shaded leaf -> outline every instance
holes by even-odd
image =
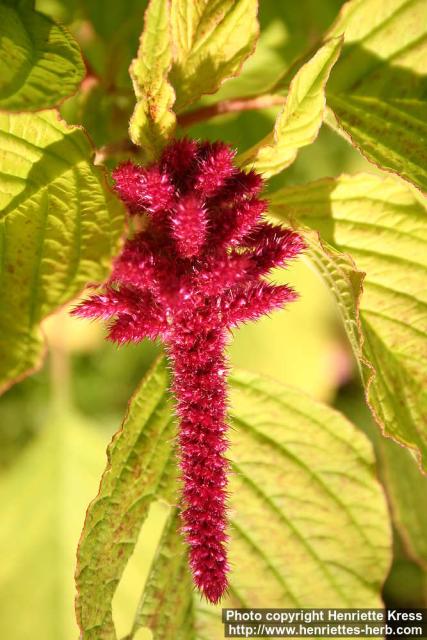
[[[270,134],[259,143],[240,156],[240,161],[243,165],[254,169],[267,177],[277,174],[292,163],[296,157],[298,149],[311,143],[315,140],[323,120],[323,116],[325,105],[325,86],[332,67],[338,58],[342,43],[341,38],[334,38],[325,43],[317,52],[312,59],[303,66],[298,72],[291,83],[284,107],[279,114],[276,120],[274,132]]]
[[[84,75],[84,67],[78,44],[66,29],[22,3],[14,3],[3,0],[0,3],[0,109],[11,111],[30,111],[48,108],[57,104],[76,90]]]
[[[362,394],[360,397],[355,385],[350,383],[338,396],[337,405],[369,438],[373,442],[376,455],[378,474],[387,496],[392,520],[397,532],[394,539],[393,565],[383,592],[386,600],[391,599],[402,603],[401,606],[417,606],[423,599],[418,578],[427,570],[427,476],[420,473],[416,459],[412,452],[390,439],[384,437],[373,420]],[[401,580],[405,580],[405,594],[401,590]],[[407,571],[406,580],[403,574]],[[414,567],[413,563],[417,563],[418,567]]]
[[[427,191],[427,151],[427,76],[425,72],[425,61],[427,54],[427,3],[423,0],[354,0],[346,4],[336,23],[329,33],[329,37],[344,33],[345,47],[338,63],[335,67],[328,85],[327,98],[337,120],[328,119],[329,124],[342,131],[353,145],[372,162],[382,168],[396,173],[423,190]]]
[[[172,49],[169,17],[171,9],[169,0],[150,0],[145,16],[144,30],[141,36],[137,57],[132,63],[130,71],[137,100],[136,106],[130,122],[130,136],[133,142],[142,147],[147,160],[152,160],[172,135],[175,127],[176,119],[172,109],[175,99],[175,93],[167,78],[172,62]]]
[[[191,640],[195,638],[194,617],[194,590],[187,563],[187,555],[184,542],[179,530],[180,526],[179,513],[178,508],[171,508],[169,516],[160,539],[150,572],[135,618],[130,638],[134,636],[143,626],[155,631],[155,638],[183,640]]]
[[[390,440],[383,438],[378,438],[376,444],[377,453],[379,458],[382,479],[388,498],[394,523],[404,544],[408,555],[427,572],[427,477],[420,474],[415,461],[411,453]]]
[[[410,187],[391,178],[383,179],[374,175],[362,174],[318,181],[302,187],[286,188],[272,195],[272,212],[282,219],[297,225],[303,224],[319,231],[323,240],[340,250],[351,254],[356,264],[344,253],[338,260],[347,263],[348,279],[335,279],[334,272],[337,267],[336,255],[315,242],[311,242],[312,254],[319,263],[321,272],[326,273],[332,290],[347,321],[347,326],[354,350],[361,366],[368,401],[375,417],[387,434],[399,442],[416,450],[425,465],[427,447],[426,324],[425,320],[427,260],[425,245],[427,238],[427,218],[425,201]],[[350,284],[358,278],[356,269],[366,273],[362,297],[359,290]],[[360,308],[360,325],[357,324],[357,313]]]
[[[258,35],[257,10],[258,0],[195,0],[191,2],[184,0],[171,0],[171,21],[174,50],[174,63],[169,77],[176,91],[176,109],[178,113],[184,107],[194,102],[202,95],[215,92],[225,79],[238,74],[245,59],[254,51]]]
[[[78,0],[81,5],[81,9],[90,21],[99,36],[107,42],[115,38],[118,31],[123,31],[129,36],[129,31],[142,30],[143,24],[143,15],[147,4],[147,0],[129,0],[125,3],[120,3],[113,0],[105,0],[102,4],[97,0]],[[134,22],[131,29],[130,22]],[[122,44],[126,47],[126,42]]]
[[[102,155],[102,149],[106,144],[110,149],[118,144],[114,159],[114,165],[119,159],[124,161],[128,160],[131,143],[129,139],[129,121],[134,105],[133,99],[115,95],[104,86],[100,81],[87,82],[77,94],[65,101],[61,108],[61,114],[67,123],[83,126],[98,150],[98,160]],[[124,157],[120,158],[121,153]]]
[[[62,0],[69,8],[70,2],[77,2],[79,6],[80,17],[89,21],[92,32],[89,38],[79,38],[82,49],[91,69],[100,80],[108,97],[125,98],[131,101],[133,97],[132,84],[129,72],[129,67],[137,51],[140,35],[143,28],[145,11],[149,0],[128,0],[124,3],[113,0]],[[80,37],[79,22],[74,22],[74,28]]]
[[[58,307],[71,299],[90,281],[104,280],[122,230],[122,207],[109,190],[101,169],[93,166],[91,160],[93,152],[88,139],[80,129],[66,126],[53,110],[36,114],[0,115],[0,136],[2,148],[0,159],[0,297],[0,387],[6,386],[39,364],[44,349],[39,327],[41,320]]]

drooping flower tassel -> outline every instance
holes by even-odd
[[[169,344],[167,348],[174,373],[173,391],[176,398],[177,412],[180,418],[179,439],[180,465],[183,482],[182,511],[183,532],[189,545],[189,560],[196,585],[212,603],[218,602],[226,588],[228,567],[226,550],[227,534],[227,516],[226,495],[228,463],[224,455],[228,445],[226,437],[226,368],[224,350],[226,338],[224,330],[213,324],[218,319],[207,308],[189,318],[186,328],[176,331],[174,342]],[[194,340],[193,330],[197,330],[197,341]]]
[[[297,294],[290,287],[273,285],[265,279],[271,269],[285,264],[303,249],[303,242],[299,235],[288,229],[273,226],[262,219],[268,203],[259,197],[263,184],[261,178],[253,172],[244,173],[233,165],[234,152],[226,145],[185,139],[170,144],[164,151],[158,163],[146,168],[128,163],[119,166],[113,173],[116,189],[127,206],[130,215],[148,215],[148,224],[127,241],[116,261],[109,281],[96,293],[75,308],[75,315],[109,320],[108,338],[120,344],[160,338],[164,342],[173,371],[173,390],[179,422],[179,454],[183,488],[181,516],[183,533],[189,546],[190,563],[195,584],[210,602],[218,602],[227,587],[227,478],[228,474],[226,424],[227,393],[225,348],[231,328],[247,320],[253,320],[295,299]]]

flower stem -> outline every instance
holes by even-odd
[[[225,100],[178,115],[177,122],[182,127],[189,127],[198,122],[229,113],[261,109],[284,104],[285,98],[278,95],[263,95],[255,97],[244,97],[231,100]]]

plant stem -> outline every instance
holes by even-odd
[[[285,100],[284,96],[272,95],[264,95],[255,97],[244,97],[231,100],[226,100],[190,111],[183,113],[176,118],[180,127],[188,127],[198,122],[229,113],[261,109],[283,104]]]

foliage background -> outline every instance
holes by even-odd
[[[77,633],[72,605],[75,550],[87,505],[95,493],[105,462],[105,448],[124,416],[129,397],[160,350],[150,343],[118,349],[103,341],[103,329],[71,318],[65,308],[43,323],[48,345],[48,356],[42,370],[8,390],[0,404],[0,543],[5,555],[0,566],[0,636],[12,640],[31,638],[75,639]],[[300,293],[302,298],[288,310],[237,331],[230,352],[231,364],[276,378],[338,408],[371,438],[380,453],[379,436],[366,407],[357,370],[334,300],[306,258],[284,274]],[[84,123],[97,147],[126,138],[127,122],[134,103],[127,69],[136,51],[145,5],[141,0],[125,2],[88,0],[39,0],[36,8],[67,25],[82,46],[91,74],[84,91],[62,104],[62,112],[69,122]],[[290,67],[295,58],[311,48],[334,19],[343,3],[339,0],[284,2],[262,0],[260,9],[261,39],[256,57],[247,63],[244,77],[225,83],[216,98],[259,91]],[[314,144],[302,149],[293,165],[271,181],[271,187],[300,184],[322,177],[365,170],[377,171],[350,146],[324,126]],[[113,615],[120,635],[127,633],[154,551],[157,537],[165,518],[165,509],[157,503],[152,509],[113,602]],[[426,570],[410,553],[400,534],[394,529],[394,560],[384,590],[384,601],[391,606],[427,606]],[[277,109],[226,115],[194,126],[188,132],[195,137],[227,140],[245,151],[272,129]],[[404,453],[395,443],[388,443],[398,459]],[[206,97],[200,102],[207,105],[215,99]]]

